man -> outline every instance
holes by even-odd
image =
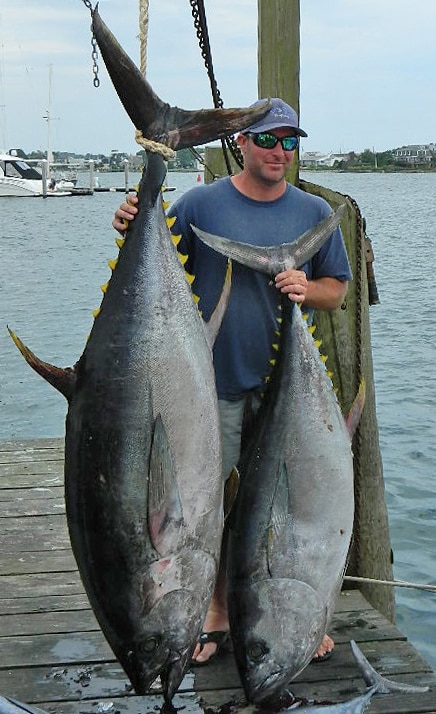
[[[191,229],[191,224],[204,231],[254,245],[278,245],[291,242],[332,212],[331,208],[323,199],[304,192],[288,183],[285,176],[293,161],[299,137],[308,135],[299,127],[297,113],[281,99],[273,98],[271,108],[264,118],[239,134],[237,138],[244,160],[243,170],[236,175],[218,180],[209,185],[196,186],[179,198],[170,211],[177,219],[172,231],[183,236],[178,250],[188,255],[187,270],[195,276],[194,291],[199,297],[203,317],[207,322],[217,302],[222,288],[227,261],[198,240]],[[256,400],[271,369],[272,347],[278,328],[276,317],[281,292],[295,303],[303,303],[306,309],[332,309],[341,305],[346,294],[348,282],[352,277],[341,233],[339,227],[315,256],[299,270],[287,270],[278,274],[273,283],[266,276],[234,262],[230,300],[214,348],[214,363],[220,413],[223,448],[223,477],[227,478],[240,456],[243,413],[247,398]],[[225,565],[222,561],[215,592],[203,628],[204,632],[193,656],[193,664],[206,664],[226,641],[229,628],[226,602]],[[121,233],[125,231],[125,220],[131,221],[137,212],[136,197],[129,197],[133,204],[124,203],[117,209],[113,222],[113,227]],[[334,649],[333,640],[326,634],[315,656],[321,661]]]

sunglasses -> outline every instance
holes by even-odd
[[[255,145],[264,149],[273,149],[280,142],[281,146],[284,151],[294,151],[298,145],[298,137],[295,135],[286,136],[282,138],[278,138],[273,134],[267,132],[255,133],[247,132],[246,135],[250,137]]]

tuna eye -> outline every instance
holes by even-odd
[[[154,652],[157,648],[159,644],[159,639],[155,637],[151,637],[140,643],[139,650],[147,654],[150,654]]]
[[[262,660],[265,655],[268,651],[268,649],[264,643],[260,642],[253,642],[248,648],[248,656],[255,662]]]

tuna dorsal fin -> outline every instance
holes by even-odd
[[[238,470],[235,465],[225,483],[224,488],[224,517],[227,518],[230,513],[233,506],[236,500],[236,498],[239,488],[240,479],[240,475]]]
[[[228,263],[223,287],[217,304],[208,322],[205,323],[207,339],[211,348],[212,349],[223,320],[227,307],[230,295],[232,270],[232,264],[229,259]]]
[[[166,430],[160,415],[158,415],[155,420],[151,449],[148,482],[148,523],[151,540],[155,549],[162,557],[172,552],[175,544],[180,540],[180,531],[184,524],[183,519],[183,511],[169,442]]]
[[[76,373],[74,367],[64,368],[57,367],[41,360],[28,348],[12,330],[8,327],[9,334],[28,364],[49,383],[65,396],[68,401],[69,401],[74,391],[76,380]]]
[[[358,426],[365,403],[366,391],[366,385],[365,378],[362,378],[358,391],[348,414],[345,420],[346,426],[351,439],[352,438]]]

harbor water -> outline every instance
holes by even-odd
[[[304,171],[301,178],[353,196],[364,215],[376,258],[374,266],[381,304],[370,307],[370,316],[379,430],[396,579],[421,584],[436,584],[436,332],[432,314],[436,299],[436,174],[356,174]],[[107,262],[118,255],[110,220],[124,193],[110,191],[81,197],[0,198],[1,226],[0,311],[0,440],[63,436],[66,400],[28,367],[8,336],[7,325],[42,359],[59,366],[73,365],[82,352],[102,295],[99,287],[111,277]],[[397,625],[436,670],[436,594],[413,588],[396,588]],[[172,201],[185,190],[196,185],[198,176],[194,173],[170,173],[167,182],[176,189],[166,195]],[[123,187],[123,174],[101,174],[100,186]],[[131,176],[131,186],[140,175]]]

